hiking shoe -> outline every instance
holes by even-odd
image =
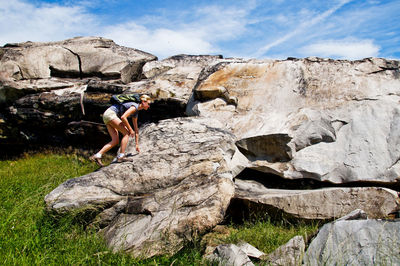
[[[132,158],[128,158],[125,156],[117,158],[117,162],[121,163],[122,162],[131,162],[134,160]]]
[[[99,158],[94,155],[88,158],[90,159],[90,160],[94,162],[99,166],[102,167],[104,166],[101,160],[101,158]]]

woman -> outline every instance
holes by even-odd
[[[123,134],[121,141],[120,152],[117,156],[117,161],[120,162],[126,161],[125,152],[129,139],[129,136],[135,136],[136,148],[137,152],[140,152],[139,145],[139,134],[137,122],[139,110],[147,110],[150,106],[150,97],[147,95],[142,95],[140,98],[141,102],[139,104],[135,102],[128,102],[121,104],[115,104],[110,107],[104,112],[103,116],[103,120],[107,127],[109,133],[111,137],[111,141],[103,146],[101,150],[89,158],[92,161],[96,162],[100,166],[104,166],[101,160],[103,154],[104,154],[112,148],[119,144],[119,131]],[[134,127],[134,131],[128,121],[128,119],[132,115],[132,122]]]

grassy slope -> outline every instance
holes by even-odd
[[[71,221],[68,217],[56,222],[45,214],[43,197],[65,180],[94,171],[98,167],[77,155],[64,155],[47,153],[27,156],[15,161],[0,161],[0,263],[4,265],[56,265],[155,265],[201,265],[201,248],[199,244],[195,244],[185,249],[172,257],[160,257],[139,261],[125,254],[114,254],[109,251],[103,241],[98,237],[94,231],[86,230],[83,225]],[[265,252],[269,252],[289,239],[296,234],[303,234],[315,230],[315,227],[278,225],[267,222],[256,221],[234,229],[229,237],[222,240],[224,242],[236,242],[242,239],[254,245]]]
[[[56,223],[44,212],[44,196],[64,181],[70,178],[82,175],[95,170],[96,166],[74,155],[39,154],[14,161],[0,161],[0,261],[6,265],[13,264],[34,265],[41,264],[96,264],[101,261],[106,264],[123,264],[131,260],[128,256],[114,255],[110,254],[103,243],[94,232],[86,232],[81,224],[74,224],[67,218]]]

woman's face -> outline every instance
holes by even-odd
[[[150,105],[149,102],[145,101],[143,101],[142,104],[142,109],[147,110],[149,107],[150,109]]]

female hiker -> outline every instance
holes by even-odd
[[[127,161],[125,154],[125,150],[127,146],[129,140],[129,136],[135,136],[136,150],[140,153],[139,144],[139,134],[137,122],[139,110],[147,110],[150,106],[151,101],[149,95],[141,95],[140,98],[141,103],[137,103],[132,101],[119,104],[114,104],[105,111],[103,115],[103,120],[107,127],[109,133],[111,137],[111,141],[103,146],[101,150],[89,158],[92,161],[96,162],[100,166],[104,166],[101,160],[103,154],[104,154],[112,148],[119,144],[119,131],[123,134],[121,141],[120,152],[117,156],[117,161],[120,162]],[[133,130],[127,119],[132,115]]]

